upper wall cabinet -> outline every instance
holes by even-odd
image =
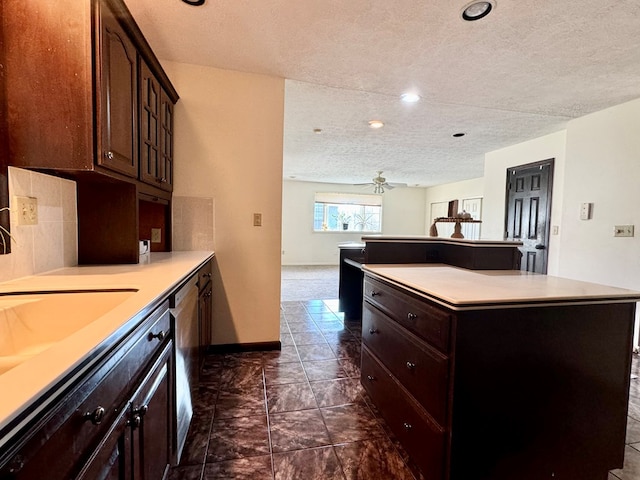
[[[3,41],[6,57],[4,73],[7,97],[8,146],[8,164],[19,167],[46,169],[82,178],[86,171],[101,173],[109,177],[127,181],[141,181],[145,192],[170,192],[172,188],[172,159],[173,106],[179,97],[122,0],[3,0]]]

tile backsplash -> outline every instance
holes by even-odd
[[[173,233],[172,242],[173,240],[172,249],[176,251],[214,250],[214,200],[209,198],[174,196],[172,204],[172,227]]]
[[[0,282],[65,267],[77,265],[77,227],[76,182],[40,173],[9,167],[9,192],[12,244],[11,254],[0,255]],[[38,221],[37,225],[18,225],[16,208],[14,200],[15,196],[37,197]]]

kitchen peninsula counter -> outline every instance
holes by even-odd
[[[117,334],[121,335],[135,327],[136,319],[142,319],[165,300],[171,292],[199,268],[212,258],[213,251],[192,252],[151,253],[147,262],[133,265],[81,266],[66,268],[0,283],[0,299],[9,294],[32,292],[54,292],[123,289],[134,290],[132,294],[114,308],[69,336],[0,375],[0,447],[11,433],[20,428],[20,422],[28,421],[24,413],[37,401],[68,384],[107,350]],[[64,318],[51,318],[51,322],[64,322]],[[37,415],[37,409],[28,413],[30,417]],[[46,400],[39,408],[45,408]]]
[[[426,477],[441,480],[537,480],[543,478],[606,480],[609,470],[623,467],[635,309],[640,292],[516,270],[471,270],[438,263],[422,264],[364,264],[361,382],[396,436]]]

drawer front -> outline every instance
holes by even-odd
[[[413,297],[392,286],[366,276],[364,283],[364,298],[369,302],[375,305],[400,324],[418,336],[422,338],[443,352],[448,353],[450,348],[451,313],[447,311],[428,304]]]
[[[365,347],[362,352],[361,381],[363,386],[391,429],[414,462],[418,465],[427,479],[442,479],[445,461],[445,432],[431,420],[394,379],[388,371],[376,360],[374,355]]]
[[[42,466],[46,465],[51,478],[68,478],[76,474],[91,452],[120,415],[135,384],[143,372],[145,366],[153,356],[160,353],[170,334],[170,318],[167,301],[133,332],[120,348],[108,354],[107,358],[83,380],[79,386],[64,399],[54,413],[47,418],[34,434],[20,449],[7,466],[0,469],[0,477],[17,462],[21,467],[13,478],[20,479],[41,478]]]
[[[440,425],[445,425],[446,417],[448,382],[448,358],[443,355],[403,329],[374,307],[365,303],[363,311],[362,328],[362,342],[373,351],[381,361]]]

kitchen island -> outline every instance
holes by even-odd
[[[414,265],[364,264],[362,384],[395,434],[427,478],[457,480],[530,480],[548,478],[591,480],[606,480],[609,470],[623,466],[635,304],[640,298],[639,292],[515,270],[473,270],[437,263]]]
[[[213,252],[151,253],[148,260],[136,265],[81,266],[61,269],[0,284],[0,315],[5,341],[0,347],[22,360],[0,370],[0,478],[40,478],[45,464],[49,478],[121,478],[117,472],[133,472],[133,478],[161,479],[166,472],[167,465],[177,460],[179,443],[175,436],[180,423],[176,415],[176,381],[187,357],[197,350],[198,345],[181,345],[175,331],[178,319],[171,312],[185,286],[192,286],[197,299],[199,285],[210,280]],[[192,316],[182,318],[192,323],[199,321],[195,304]],[[42,332],[28,332],[33,321]],[[36,309],[39,303],[46,305],[50,312]]]

